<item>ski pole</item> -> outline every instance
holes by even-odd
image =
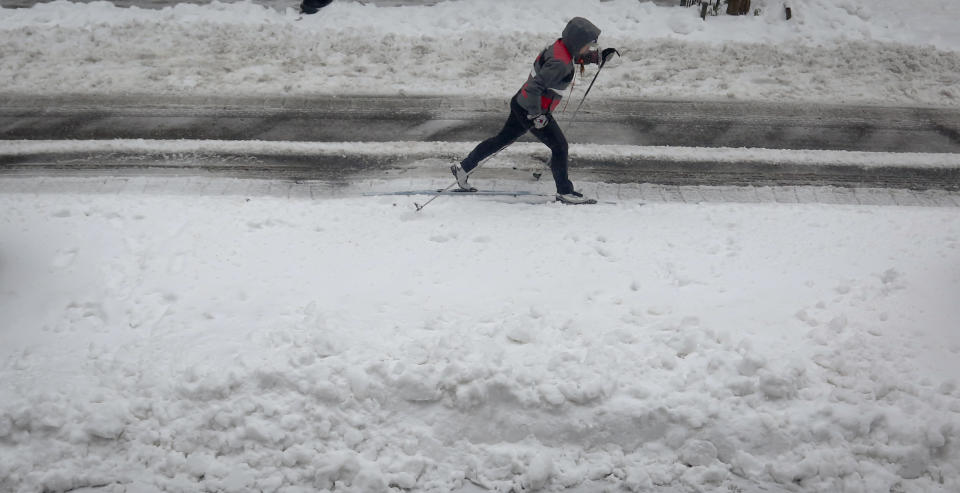
[[[566,125],[568,130],[575,120],[577,115],[584,103],[589,93],[610,56],[614,53],[619,57],[620,55],[619,51],[614,48],[608,48],[603,50],[602,59],[597,72],[589,85],[568,124]]]

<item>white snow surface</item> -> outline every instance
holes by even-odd
[[[61,0],[23,9],[0,9],[0,73],[6,93],[43,94],[155,94],[224,95],[417,94],[507,98],[520,88],[536,53],[559,35],[565,23],[576,15],[586,16],[602,28],[601,45],[619,47],[624,57],[611,63],[595,89],[596,97],[690,99],[727,99],[949,106],[960,106],[960,31],[955,26],[955,2],[948,0],[792,0],[793,20],[785,21],[782,1],[756,0],[761,16],[716,16],[702,22],[693,8],[668,7],[632,0],[523,0],[444,1],[432,6],[379,7],[341,0],[298,22],[294,8],[280,10],[253,3],[180,4],[159,10],[116,7],[107,2],[72,3]],[[586,79],[574,89],[582,92]]]
[[[623,204],[580,207],[444,197],[417,214],[406,197],[304,198],[170,195],[161,192],[0,194],[0,438],[0,491],[227,491],[474,491],[478,490],[674,491],[951,492],[960,490],[960,358],[960,215],[955,208],[756,204]]]
[[[0,197],[0,492],[310,491],[649,491],[960,492],[960,215],[957,208],[801,204],[621,203],[579,207],[475,197],[442,197],[417,214],[406,196],[323,198],[171,193],[158,177],[112,193],[16,193],[11,178]],[[954,1],[793,0],[794,21],[782,21],[781,2],[755,1],[761,16],[696,18],[694,10],[626,0],[486,0],[390,8],[341,1],[308,18],[251,3],[184,5],[155,10],[56,1],[25,9],[0,9],[0,77],[3,94],[181,94],[185,95],[436,94],[507,99],[523,82],[533,57],[576,14],[603,27],[602,44],[621,47],[624,57],[605,71],[593,92],[599,97],[767,100],[958,106],[960,30],[954,27]],[[118,140],[2,142],[0,154],[93,152],[443,155],[470,150],[464,143],[323,143]],[[716,149],[576,145],[571,155],[667,159],[957,167],[956,155]],[[507,163],[542,146],[518,143],[500,157]]]

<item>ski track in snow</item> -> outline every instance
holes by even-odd
[[[512,487],[555,490],[581,485],[648,491],[667,484],[681,490],[716,491],[743,484],[794,491],[957,491],[960,423],[956,294],[960,288],[960,218],[955,209],[759,204],[627,204],[578,208],[447,199],[418,214],[397,196],[324,200],[136,195],[10,194],[0,196],[0,453],[0,491],[58,491],[106,484],[97,491],[312,491],[453,490],[473,483],[504,491]]]

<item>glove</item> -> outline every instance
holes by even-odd
[[[583,64],[599,64],[600,60],[600,54],[596,51],[590,51],[585,54],[579,58],[578,63]]]
[[[542,129],[548,125],[549,121],[547,115],[543,114],[537,115],[528,115],[528,119],[532,120],[533,124],[536,129]]]
[[[615,53],[618,57],[622,55],[620,55],[619,51],[614,48],[607,48],[603,50],[601,55],[602,59],[602,63],[604,64],[612,58]]]
[[[577,62],[583,64],[588,64],[592,63],[600,65],[602,61],[603,65],[612,58],[614,54],[620,57],[620,53],[614,48],[606,48],[602,52],[591,51],[582,56]]]

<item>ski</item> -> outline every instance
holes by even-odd
[[[496,196],[519,197],[534,197],[553,198],[555,194],[547,194],[524,191],[490,190],[478,190],[474,189],[473,191],[459,190],[425,189],[427,190],[410,190],[386,192],[376,192],[363,194],[369,196],[388,196],[392,195],[403,196],[428,195],[472,196]]]
[[[566,202],[560,199],[553,193],[542,193],[527,191],[489,190],[477,190],[473,192],[436,189],[423,189],[421,190],[408,190],[364,193],[363,196],[373,197],[380,196],[408,196],[412,197],[424,195],[437,197],[442,196],[481,197],[494,199],[498,198],[515,199],[520,202],[535,203],[548,203],[555,202],[567,206],[602,204],[607,205],[617,205],[616,201],[599,201],[595,199],[590,199],[577,203]]]
[[[562,204],[575,206],[576,205],[589,205],[596,204],[599,202],[595,199],[587,199],[581,202],[567,202],[557,197],[556,201]]]

